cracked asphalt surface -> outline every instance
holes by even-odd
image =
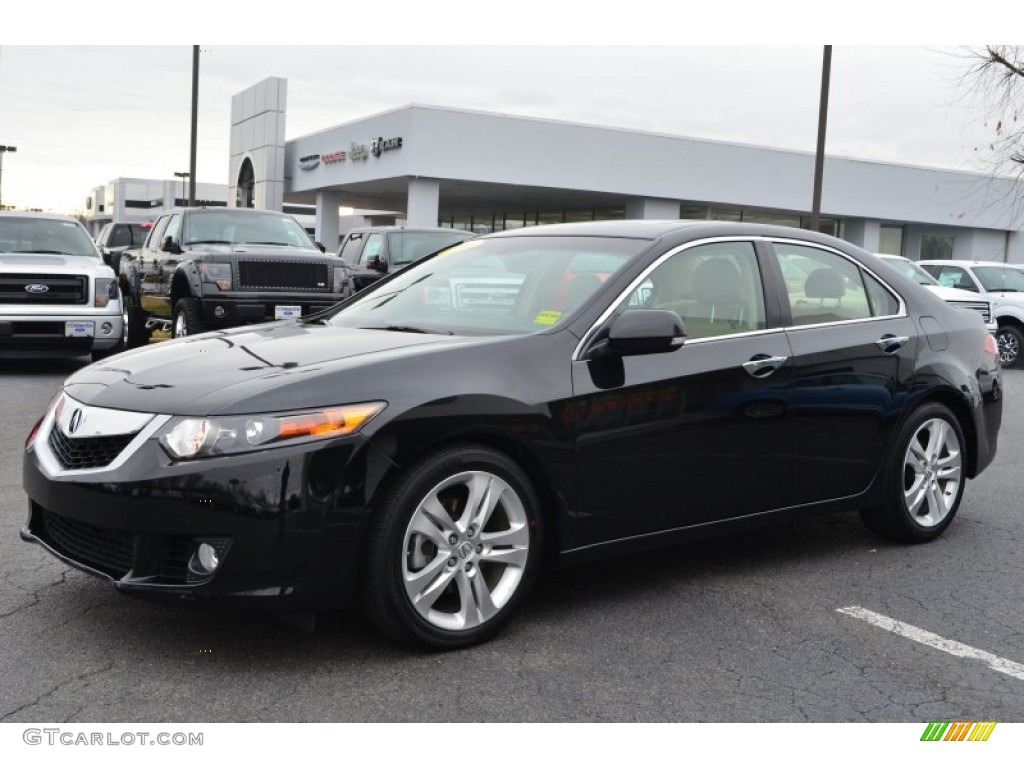
[[[3,362],[0,371],[0,578],[0,722],[438,721],[748,721],[907,722],[937,720],[1024,721],[1024,682],[993,671],[981,662],[952,657],[837,613],[836,608],[857,605],[1024,664],[1020,466],[1024,457],[1024,372],[1006,372],[1004,420],[996,463],[967,487],[957,520],[937,542],[915,548],[886,543],[862,528],[855,511],[544,575],[522,614],[499,638],[481,647],[447,654],[415,654],[377,637],[353,614],[328,615],[311,634],[270,617],[161,606],[120,596],[108,584],[70,568],[17,537],[27,506],[20,479],[24,437],[60,383],[83,361]]]

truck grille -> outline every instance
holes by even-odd
[[[239,289],[325,292],[329,292],[331,286],[328,271],[328,265],[323,263],[295,261],[241,260],[237,264]]]
[[[56,424],[52,427],[47,444],[63,468],[72,470],[103,467],[114,461],[135,436],[135,433],[122,435],[82,438],[73,438],[65,436]]]
[[[131,572],[136,576],[156,576],[166,583],[184,583],[189,580],[188,563],[190,540],[186,539],[134,534],[124,531],[106,528],[71,519],[47,510],[41,510],[33,519],[42,521],[42,531],[33,531],[58,552],[68,558],[118,579]]]
[[[949,302],[958,307],[978,311],[982,316],[985,322],[987,323],[991,322],[990,304],[986,302],[956,301]]]
[[[88,278],[83,275],[21,274],[0,274],[0,304],[43,305],[82,305],[88,303]],[[38,292],[27,290],[27,286],[39,286]],[[44,285],[46,290],[40,291]]]

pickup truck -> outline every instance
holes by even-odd
[[[143,244],[152,226],[152,222],[142,223],[110,222],[103,226],[95,241],[105,263],[109,265],[116,274],[118,272],[121,255],[126,250],[139,247]]]
[[[1002,368],[1013,368],[1021,364],[1024,347],[1024,273],[1006,263],[986,261],[950,260],[931,260],[917,262],[942,285],[968,291],[992,301],[992,311],[999,330],[995,332]]]
[[[99,360],[124,349],[122,306],[114,273],[103,261],[88,233],[77,220],[64,216],[6,211],[0,213],[0,357],[50,357],[91,355],[94,360]]]
[[[351,283],[354,290],[361,290],[379,279],[439,250],[475,237],[473,232],[450,228],[438,228],[395,226],[356,227],[347,233],[339,248],[338,256],[350,270]]]
[[[325,310],[351,293],[346,269],[335,256],[325,254],[293,217],[279,212],[241,208],[197,208],[174,209],[157,218],[142,248],[126,250],[121,258],[119,279],[126,306],[127,346],[131,348],[147,343],[154,327],[169,328],[176,339],[210,330],[279,319],[293,319]]]

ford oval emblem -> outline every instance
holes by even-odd
[[[29,293],[34,294],[43,294],[49,292],[49,286],[45,284],[33,283],[35,284],[29,284],[25,286],[24,290]]]

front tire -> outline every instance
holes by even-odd
[[[885,499],[881,506],[860,511],[862,519],[869,529],[882,536],[905,543],[923,543],[937,538],[951,523],[959,507],[966,479],[966,443],[959,422],[947,407],[938,403],[928,403],[915,410],[901,428],[890,460]]]
[[[188,297],[179,300],[175,305],[173,313],[173,338],[181,338],[201,333],[206,330],[206,324],[202,317],[198,301],[194,298]]]
[[[541,561],[542,535],[539,502],[527,476],[508,456],[487,447],[469,445],[449,448],[422,459],[402,474],[377,503],[367,534],[360,602],[365,616],[379,631],[400,642],[435,650],[453,649],[480,643],[494,636],[512,617],[534,583]]]
[[[1022,350],[1024,346],[1024,333],[1013,325],[1003,325],[998,328],[996,335],[1000,363],[1003,368],[1014,368],[1020,363]]]
[[[128,293],[122,291],[124,332],[124,341],[126,349],[132,349],[149,344],[150,332],[146,326],[146,315],[137,306]]]

